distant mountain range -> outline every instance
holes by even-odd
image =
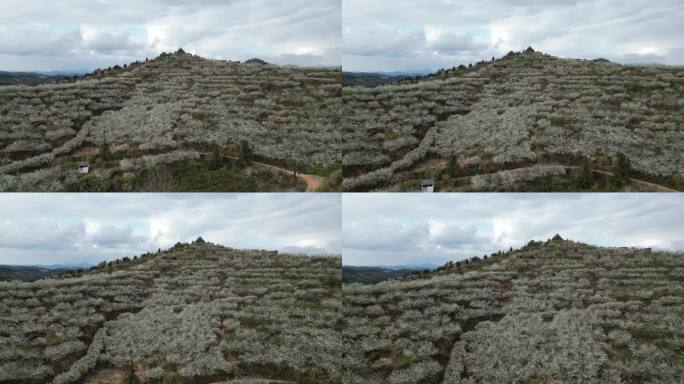
[[[74,75],[78,76],[93,72],[92,71],[84,68],[80,68],[82,69],[66,70],[41,71],[36,71],[31,73],[33,73],[50,76],[74,76]]]
[[[41,73],[17,72],[0,72],[0,85],[37,85],[55,82],[60,79],[65,76],[39,74]]]
[[[90,263],[83,262],[81,263],[71,263],[42,265],[0,265],[0,281],[12,280],[29,281],[34,281],[44,278],[57,276],[64,272],[71,270],[83,268],[84,269],[94,266]]]
[[[398,82],[409,77],[422,76],[431,72],[427,71],[421,72],[399,71],[392,72],[342,72],[342,86],[360,86],[373,87]]]
[[[428,263],[419,263],[417,264],[410,264],[388,265],[384,265],[376,266],[382,268],[396,270],[408,269],[415,270],[429,270],[434,269],[439,266],[434,264]]]
[[[55,82],[65,77],[72,76],[78,76],[91,72],[85,69],[81,69],[77,70],[48,71],[24,72],[0,71],[0,85],[28,85],[30,86],[44,84]]]
[[[18,266],[0,265],[0,281],[14,280],[27,281],[33,281],[49,277],[54,277],[70,269],[51,268],[47,268],[35,266]]]
[[[381,266],[342,266],[342,279],[343,283],[351,283],[356,282],[369,284],[400,277],[419,271],[432,270],[436,268],[436,266],[432,264],[411,264],[407,265]]]
[[[93,266],[96,265],[91,263],[85,262],[81,262],[77,263],[64,263],[60,264],[36,265],[29,265],[32,267],[37,267],[49,269],[69,269],[88,268]]]

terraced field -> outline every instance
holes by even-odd
[[[468,190],[489,190],[543,178],[566,176],[567,166],[576,166],[587,157],[595,170],[608,170],[620,153],[628,159],[637,177],[671,187],[684,188],[684,67],[618,65],[604,60],[561,59],[533,51],[508,54],[497,60],[479,63],[471,68],[452,68],[418,80],[404,80],[402,84],[373,87],[343,87],[343,126],[344,133],[343,156],[344,190],[397,189],[401,183],[422,177],[442,179],[440,168],[428,166],[430,161],[436,159],[453,159]],[[511,169],[525,169],[512,175],[487,177],[506,180],[504,185],[482,185],[477,179],[470,183],[468,179],[476,175],[486,175]]]
[[[230,382],[245,383],[295,382],[300,383],[340,383],[341,318],[341,261],[339,257],[314,257],[255,250],[237,250],[199,241],[188,244],[179,244],[168,250],[103,264],[87,272],[29,283],[0,282],[0,382],[7,383],[194,383]]]
[[[343,285],[344,305],[344,355],[345,383],[586,383],[684,383],[684,330],[681,326],[684,315],[684,254],[628,248],[603,248],[555,238],[546,242],[531,242],[523,248],[457,263],[449,263],[432,274],[382,282],[374,285],[348,284]]]
[[[341,71],[337,68],[305,68],[208,60],[180,51],[174,54],[165,54],[154,60],[99,71],[77,81],[31,87],[25,86],[0,86],[0,191],[60,191],[80,181],[76,162],[89,161],[91,166],[89,178],[106,181],[118,178],[119,185],[144,170],[200,160],[217,147],[221,155],[238,157],[241,146],[248,149],[254,159],[289,170],[326,175],[341,167],[341,135],[338,128],[341,110]]]

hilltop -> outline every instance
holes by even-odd
[[[652,382],[671,383],[684,381],[684,332],[680,326],[684,311],[684,254],[633,248],[605,248],[555,238],[545,242],[531,242],[523,248],[448,264],[435,271],[370,285],[348,284],[343,285],[345,357],[344,368],[349,371],[347,383],[557,383],[637,383]]]
[[[341,348],[340,325],[341,300],[340,279],[341,259],[337,257],[317,257],[279,253],[275,251],[231,249],[199,240],[190,244],[179,243],[170,249],[100,264],[86,271],[72,272],[55,279],[46,279],[31,283],[0,282],[0,382],[28,383],[204,383],[243,379],[247,382],[259,378],[301,383],[340,383],[339,352]]]
[[[66,79],[57,84],[0,87],[0,191],[104,191],[146,191],[221,190],[262,191],[315,189],[341,166],[339,121],[341,110],[340,68],[311,68],[272,65],[258,62],[244,63],[206,59],[180,51],[172,54],[163,54],[155,59],[99,70],[82,77]],[[78,162],[89,162],[89,175],[78,175]]]
[[[505,57],[438,71],[430,76],[403,81],[399,84],[374,87],[343,87],[343,169],[345,190],[417,190],[421,179],[435,179],[437,189],[445,191],[586,190],[653,190],[684,189],[684,135],[682,115],[684,111],[684,67],[622,65],[603,60],[561,59],[529,49],[523,52],[511,52]]]

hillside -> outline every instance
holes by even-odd
[[[244,190],[261,191],[306,189],[307,179],[293,177],[292,171],[308,175],[319,183],[330,173],[341,167],[339,120],[341,109],[340,68],[306,68],[209,60],[180,51],[173,54],[163,54],[156,59],[97,71],[77,80],[33,87],[19,86],[0,87],[0,191],[119,190],[123,191],[150,190]],[[88,161],[90,174],[81,177],[77,171],[77,162]]]
[[[684,254],[629,248],[604,248],[563,240],[558,237],[546,242],[531,242],[521,249],[446,265],[437,272],[411,279],[388,281],[373,285],[350,284],[343,286],[345,325],[344,329],[345,351],[344,366],[349,372],[348,383],[585,383],[675,383],[684,381],[684,331],[680,325],[684,314]]]
[[[0,383],[133,383],[137,379],[147,383],[206,383],[242,379],[244,383],[260,378],[302,383],[340,383],[339,351],[341,347],[340,328],[340,257],[313,257],[256,250],[237,250],[199,241],[191,244],[179,244],[168,250],[107,263],[70,277],[43,280],[31,283],[0,282]]]
[[[417,190],[420,178],[436,179],[437,189],[445,191],[569,190],[572,179],[585,158],[590,162],[590,183],[578,189],[606,189],[607,178],[614,176],[622,182],[611,186],[619,190],[661,190],[660,186],[684,190],[684,119],[684,67],[622,65],[602,60],[561,59],[530,50],[508,55],[498,60],[481,62],[472,67],[451,68],[417,80],[376,87],[344,87],[343,92],[343,151],[344,189],[361,191],[370,189]],[[627,159],[632,178],[651,183],[629,182],[612,171],[620,154]]]

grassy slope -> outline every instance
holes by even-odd
[[[359,191],[396,185],[410,180],[399,174],[419,166],[423,160],[446,159],[451,153],[481,174],[537,164],[577,165],[582,155],[590,157],[594,169],[607,170],[618,151],[627,156],[641,179],[670,187],[681,188],[681,147],[680,118],[682,107],[681,67],[624,66],[602,61],[560,59],[538,53],[528,52],[509,55],[494,62],[481,63],[471,69],[442,71],[418,81],[405,81],[400,85],[390,85],[373,88],[353,87],[343,89],[344,107],[345,157],[343,161],[346,189]],[[539,186],[529,183],[532,191]]]
[[[345,349],[349,355],[349,380],[353,382],[361,380],[378,383],[478,383],[501,382],[539,383],[562,382],[566,383],[643,382],[658,380],[662,382],[681,382],[684,378],[684,333],[678,325],[684,313],[684,256],[679,254],[633,249],[602,248],[561,240],[535,243],[518,250],[489,257],[485,260],[450,265],[430,274],[370,285],[345,284],[343,291],[346,304]]]
[[[157,377],[165,382],[203,383],[228,379],[259,377],[309,383],[338,383],[339,315],[341,299],[339,258],[289,255],[256,250],[237,250],[205,243],[179,244],[166,251],[114,262],[88,272],[58,279],[49,279],[31,283],[0,283],[0,335],[5,345],[0,356],[0,382],[31,383],[61,383],[87,381],[101,376],[118,377],[132,370],[139,379]]]

